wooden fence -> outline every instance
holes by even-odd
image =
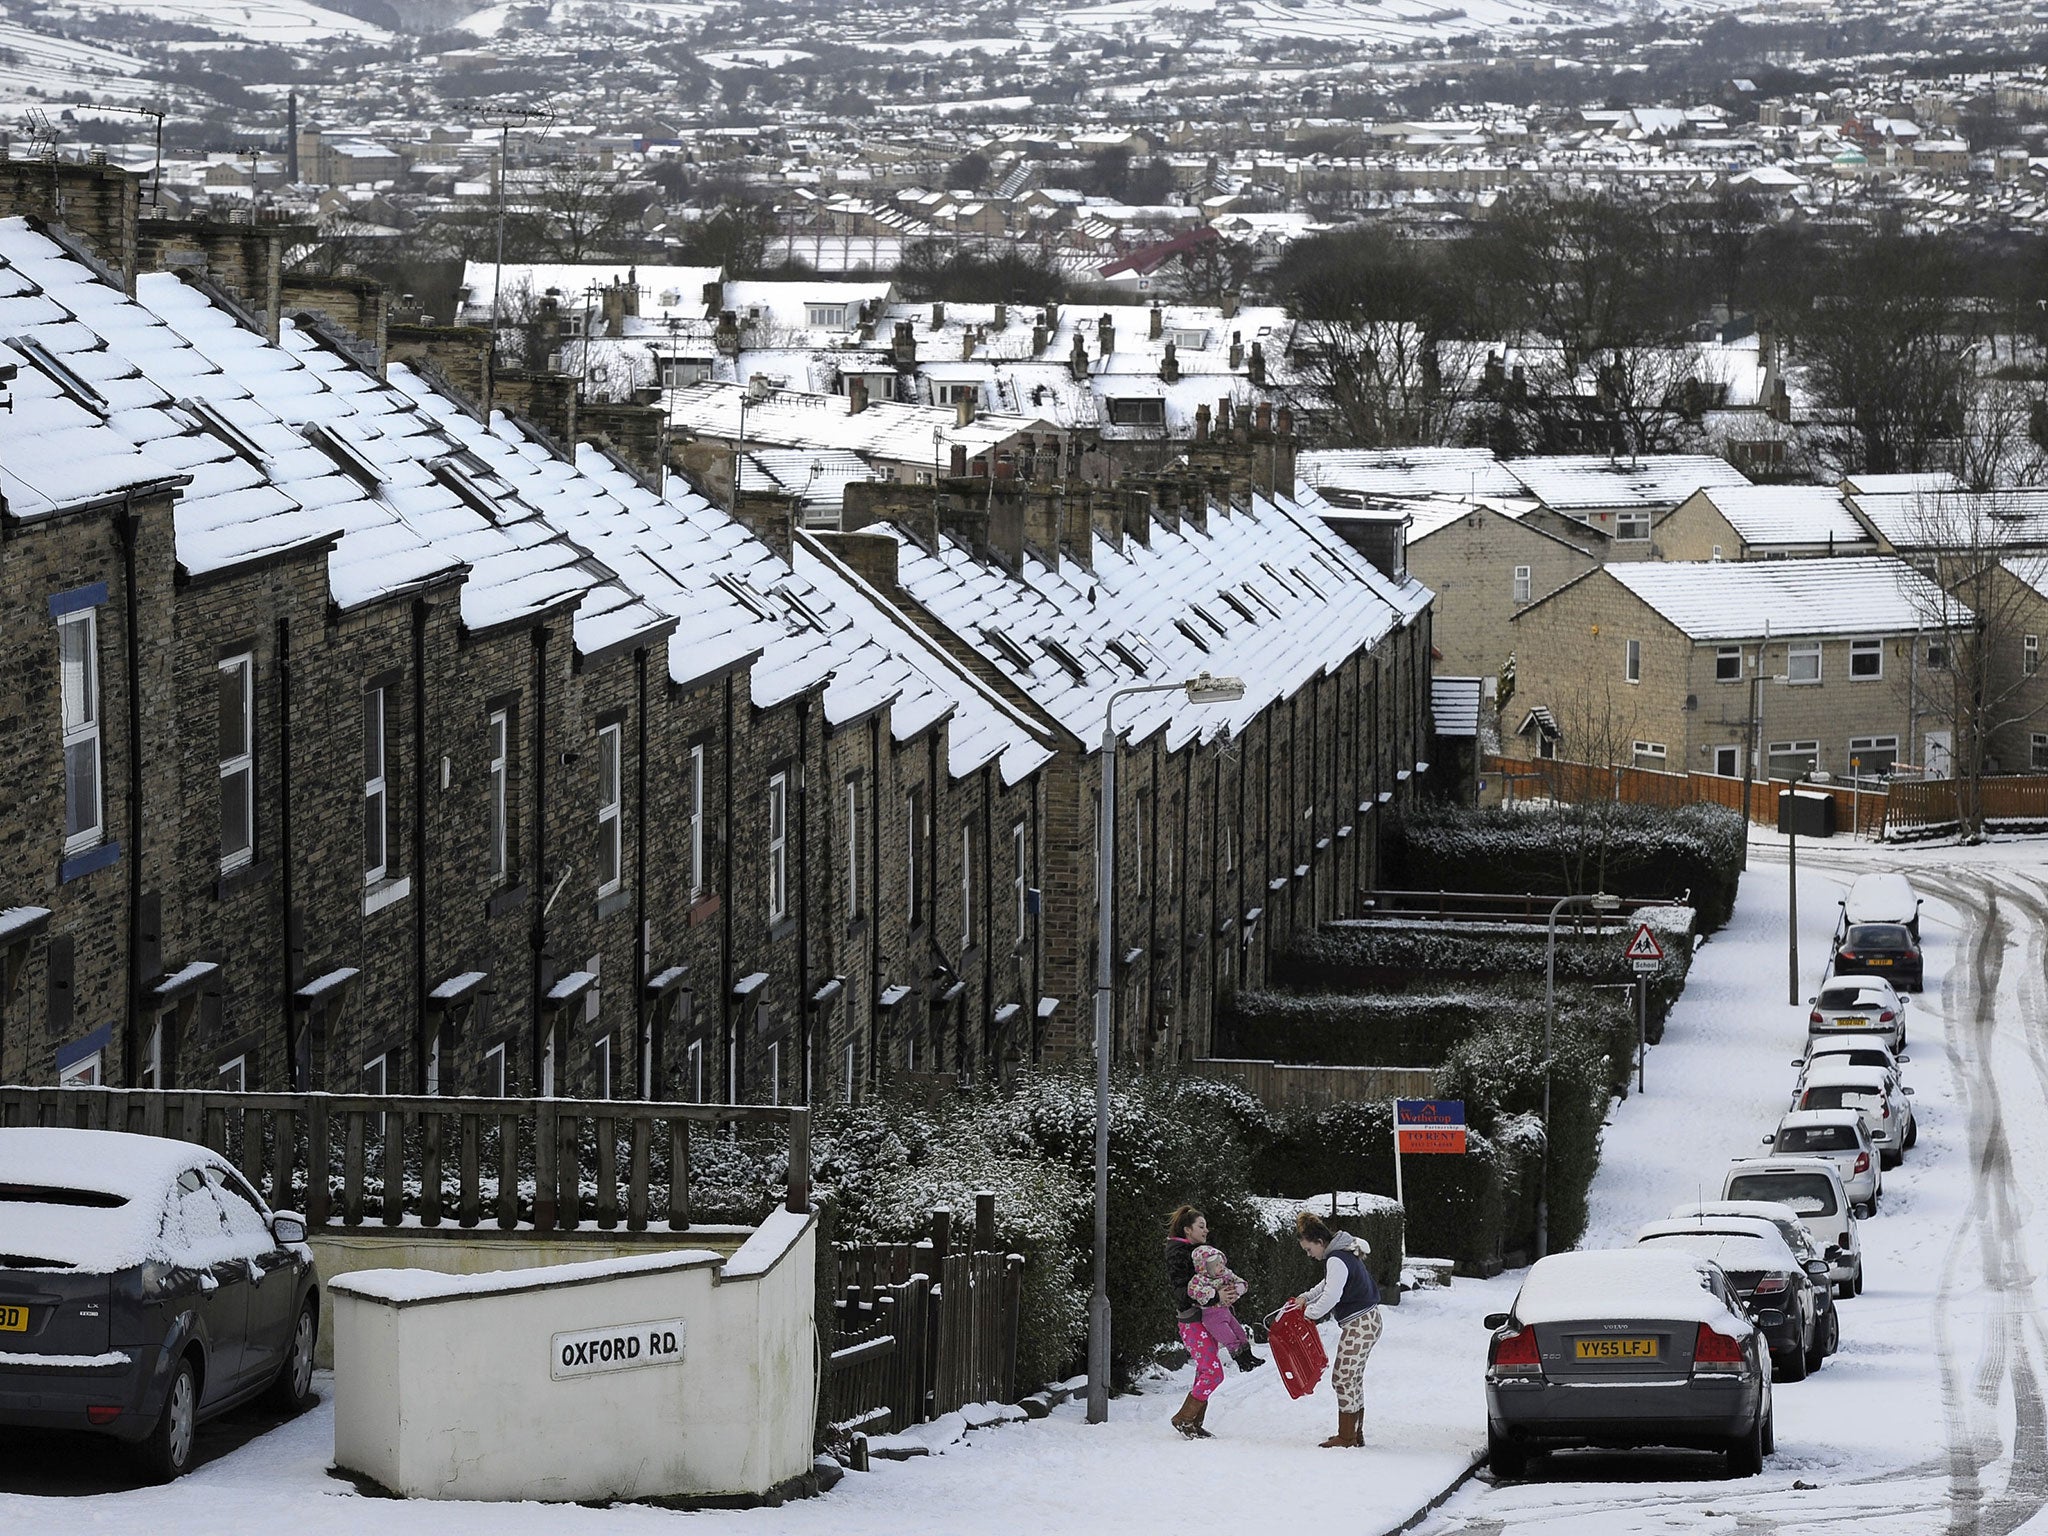
[[[955,1250],[952,1211],[932,1211],[932,1236],[914,1243],[836,1245],[832,1343],[825,1369],[821,1437],[827,1445],[846,1445],[859,1435],[895,1433],[972,1403],[1015,1401],[1023,1257],[996,1249],[993,1194],[977,1193],[974,1227],[966,1248]]]
[[[1601,767],[1558,760],[1522,760],[1489,756],[1485,772],[1502,777],[1515,798],[1541,797],[1577,803],[1599,800],[1670,806],[1705,802],[1742,809],[1745,781],[1717,775],[1671,773],[1627,767]],[[1839,831],[1892,839],[1936,835],[1959,825],[1959,797],[1968,787],[1952,779],[1924,780],[1896,779],[1856,782],[1800,783],[1801,793],[1826,794],[1836,802]],[[2048,775],[2000,775],[1980,780],[1982,821],[1988,829],[2048,825]],[[1779,793],[1792,787],[1790,780],[1758,778],[1749,784],[1750,817],[1753,823],[1775,827]]]
[[[302,1210],[311,1226],[416,1225],[571,1230],[581,1227],[684,1230],[691,1224],[691,1140],[730,1127],[776,1127],[787,1137],[787,1209],[806,1212],[810,1198],[809,1116],[805,1108],[606,1101],[0,1087],[0,1126],[63,1126],[127,1131],[199,1142],[234,1162],[274,1208]]]

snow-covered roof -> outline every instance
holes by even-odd
[[[1297,460],[1300,479],[1326,492],[1335,491],[1364,496],[1514,497],[1523,493],[1523,482],[1487,448],[1414,448],[1386,450],[1321,450],[1300,453]]]
[[[579,312],[591,287],[604,288],[631,282],[640,290],[639,318],[650,323],[667,317],[702,318],[717,305],[706,301],[706,288],[722,284],[723,269],[717,266],[673,266],[614,262],[610,263],[506,263],[503,269],[506,297],[527,293],[537,300],[552,289],[559,293],[565,310]],[[494,261],[466,261],[461,282],[469,291],[464,312],[488,317],[496,288],[497,270]]]
[[[1969,610],[1901,560],[1876,556],[1815,560],[1740,562],[1636,562],[1609,564],[1602,572],[1629,590],[1692,640],[1756,639],[1768,629],[1774,637],[1893,634],[1941,625],[1937,615],[1946,615],[1949,623],[1968,621]]]
[[[1950,471],[1940,471],[1885,474],[1859,474],[1846,478],[1842,483],[1842,490],[1855,495],[1892,495],[1935,494],[1963,490],[1962,482]]]
[[[2048,543],[2048,488],[2015,488],[1988,492],[1936,491],[1852,495],[1853,504],[1894,548],[1903,551],[1948,547],[1988,552],[2019,547],[2039,548]]]
[[[1602,455],[1556,455],[1507,460],[1504,465],[1526,491],[1551,508],[1562,511],[1617,507],[1674,507],[1696,491],[1709,486],[1742,486],[1751,483],[1740,471],[1716,455],[1647,455],[1629,463]]]
[[[1090,749],[1098,745],[1107,695],[1136,682],[1174,682],[1204,672],[1244,679],[1247,693],[1237,704],[1196,705],[1177,692],[1148,693],[1124,701],[1118,720],[1133,741],[1165,730],[1168,749],[1233,730],[1425,608],[1431,596],[1419,582],[1393,583],[1322,525],[1318,498],[1305,487],[1295,498],[1254,498],[1249,510],[1210,514],[1206,533],[1191,522],[1151,529],[1149,543],[1095,544],[1093,572],[1062,555],[1053,568],[1027,556],[1021,582],[947,538],[932,555],[899,533],[899,582],[906,593]]]
[[[1748,546],[1823,546],[1838,549],[1868,549],[1874,545],[1869,533],[1848,508],[1841,492],[1830,487],[1770,485],[1711,486],[1702,493]]]
[[[749,448],[834,449],[855,454],[870,462],[929,464],[936,458],[943,473],[953,445],[964,446],[970,461],[1025,434],[1055,431],[1054,423],[1037,417],[985,413],[962,425],[954,408],[909,405],[890,401],[872,401],[856,412],[847,396],[772,389],[759,402],[749,401],[743,385],[705,381],[668,392],[668,410],[673,427],[687,434],[745,443]]]

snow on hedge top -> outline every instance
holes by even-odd
[[[0,1252],[14,1267],[65,1267],[90,1272],[115,1272],[163,1254],[167,1196],[180,1172],[216,1161],[206,1150],[177,1140],[116,1132],[26,1127],[0,1130]],[[119,1198],[120,1205],[96,1205],[37,1199],[27,1192],[41,1190],[73,1191]]]
[[[1607,566],[1603,571],[1693,640],[1755,640],[1770,629],[1774,638],[1827,635],[1902,633],[1940,625],[1935,615],[1946,614],[1950,624],[1966,623],[1973,617],[1965,607],[1899,559],[1860,556],[1819,561],[1723,562],[1646,562]]]
[[[1575,1252],[1548,1255],[1533,1265],[1514,1303],[1514,1317],[1523,1324],[1602,1320],[1632,1321],[1649,1318],[1712,1323],[1724,1331],[1733,1314],[1707,1287],[1708,1261],[1689,1253],[1631,1249]]]

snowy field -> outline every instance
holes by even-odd
[[[67,0],[59,9],[82,19],[89,30],[94,17],[121,14],[169,21],[218,30],[224,39],[286,46],[348,38],[380,43],[390,40],[388,31],[340,12],[328,10],[307,0]]]
[[[1974,849],[1891,850],[1845,841],[1799,850],[1800,1004],[1787,1003],[1787,880],[1782,843],[1756,846],[1731,925],[1702,949],[1662,1044],[1650,1053],[1647,1091],[1615,1106],[1594,1195],[1589,1245],[1616,1243],[1678,1202],[1713,1194],[1727,1157],[1751,1153],[1788,1098],[1806,1005],[1825,958],[1838,895],[1863,868],[1905,867],[1924,894],[1929,990],[1913,1002],[1906,1071],[1922,1126],[1917,1149],[1886,1176],[1881,1213],[1863,1225],[1868,1288],[1842,1305],[1842,1349],[1811,1379],[1775,1389],[1778,1450],[1758,1479],[1728,1480],[1716,1456],[1574,1452],[1538,1461],[1536,1481],[1497,1486],[1481,1471],[1412,1528],[1423,1536],[1631,1536],[1635,1533],[2014,1532],[2048,1499],[2041,1304],[2034,1279],[2047,1259],[2029,1173],[2048,1161],[2048,843],[2020,841]],[[1228,1377],[1208,1415],[1214,1441],[1182,1442],[1164,1422],[1186,1388],[1188,1372],[1156,1374],[1093,1429],[1073,1403],[1043,1421],[974,1432],[934,1456],[849,1475],[832,1495],[771,1510],[681,1515],[648,1508],[371,1503],[330,1473],[333,1419],[326,1405],[221,1453],[172,1488],[142,1489],[87,1479],[93,1496],[59,1496],[40,1465],[34,1494],[0,1494],[0,1528],[54,1536],[115,1530],[201,1536],[280,1523],[303,1536],[376,1530],[389,1536],[508,1536],[655,1531],[966,1536],[1008,1531],[1178,1533],[1192,1525],[1258,1533],[1283,1506],[1287,1523],[1383,1533],[1403,1524],[1466,1474],[1483,1446],[1484,1314],[1509,1304],[1517,1275],[1405,1297],[1369,1365],[1365,1450],[1321,1451],[1313,1443],[1335,1426],[1330,1389],[1290,1402],[1270,1370]]]

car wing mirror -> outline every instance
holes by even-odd
[[[1487,1314],[1482,1320],[1484,1325],[1490,1330],[1496,1330],[1506,1325],[1509,1319],[1510,1314],[1503,1312]]]
[[[1830,1263],[1824,1259],[1815,1259],[1807,1262],[1804,1267],[1808,1275],[1817,1278],[1826,1276],[1830,1270]]]
[[[1910,1064],[1911,1059],[1910,1055],[1901,1055],[1896,1058],[1897,1063],[1900,1065]]]
[[[1915,1096],[1915,1089],[1910,1086],[1901,1086],[1900,1091],[1904,1096]]]
[[[1768,1146],[1772,1144],[1774,1140],[1774,1136],[1770,1134],[1766,1134],[1761,1139],[1761,1144]]]
[[[271,1231],[274,1238],[280,1245],[290,1246],[305,1243],[307,1236],[307,1228],[304,1219],[292,1212],[273,1216],[271,1224]]]

